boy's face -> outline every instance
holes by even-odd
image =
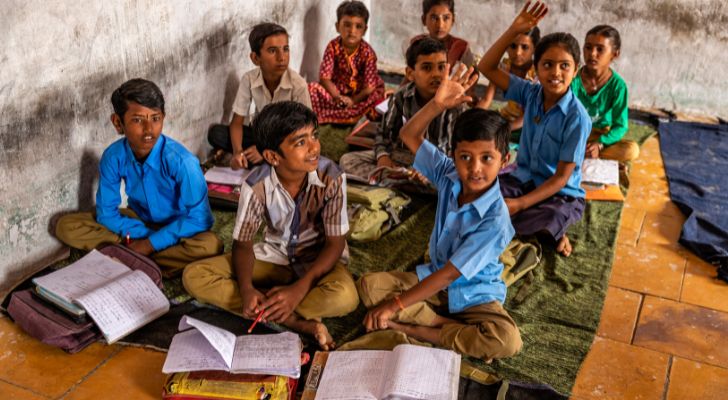
[[[142,160],[148,156],[156,143],[162,131],[163,127],[164,114],[159,108],[151,109],[131,101],[127,103],[128,108],[123,117],[115,113],[111,117],[112,122],[118,133],[125,135],[133,152],[137,159]]]
[[[317,170],[320,153],[320,144],[318,131],[314,129],[314,125],[309,125],[291,133],[284,139],[280,146],[280,153],[269,150],[264,150],[264,156],[267,162],[277,168],[281,168],[290,173],[306,173]]]
[[[289,50],[288,35],[282,33],[267,37],[264,41],[260,51],[260,56],[254,52],[251,52],[251,59],[255,65],[259,66],[264,73],[269,76],[278,77],[282,76],[288,68],[289,62]]]
[[[516,38],[510,45],[507,50],[508,56],[513,66],[521,67],[527,65],[532,62],[534,49],[532,40],[528,35],[520,34]]]
[[[420,96],[428,100],[432,98],[435,94],[445,76],[447,61],[445,52],[437,52],[431,54],[418,56],[416,61],[414,70],[408,67],[406,69],[407,76],[409,80],[414,82],[417,90]]]
[[[453,153],[454,164],[462,185],[462,193],[465,195],[473,195],[478,196],[488,190],[493,184],[500,170],[508,158],[508,154],[504,159],[496,147],[494,140],[477,140],[473,141],[461,141],[457,143]]]
[[[429,36],[435,39],[442,40],[446,38],[449,34],[455,19],[454,15],[451,11],[448,6],[439,4],[431,7],[427,14],[423,16],[423,23],[426,27],[429,33]]]
[[[336,30],[341,36],[343,45],[348,49],[356,49],[359,45],[367,29],[367,25],[363,18],[356,16],[352,16],[344,15],[336,24]]]
[[[553,96],[559,97],[567,92],[576,73],[577,67],[573,56],[565,49],[561,46],[556,45],[549,48],[545,51],[539,60],[536,70],[539,80],[543,87],[544,93]]]

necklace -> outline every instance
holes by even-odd
[[[594,94],[608,81],[612,74],[610,70],[600,76],[595,75],[591,76],[588,75],[585,70],[582,70],[581,76],[582,78],[582,83],[586,90],[587,94]]]

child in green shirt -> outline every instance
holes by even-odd
[[[619,32],[614,28],[608,25],[598,25],[587,32],[583,48],[585,64],[572,82],[571,87],[574,93],[586,109],[592,120],[592,130],[587,143],[586,158],[595,158],[612,159],[621,162],[631,161],[637,158],[639,154],[639,147],[635,141],[622,140],[628,129],[628,92],[626,84],[620,75],[610,67],[611,62],[619,56],[621,44]]]

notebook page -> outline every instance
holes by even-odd
[[[166,374],[177,372],[195,371],[202,370],[220,370],[227,371],[228,367],[222,357],[218,352],[198,330],[194,329],[176,334],[173,338],[168,351],[162,371]]]
[[[85,294],[102,285],[122,275],[131,270],[127,266],[101,253],[94,249],[86,255],[72,264],[66,267],[44,276],[33,279],[34,283],[59,297],[65,301],[70,303],[78,297]]]
[[[358,351],[338,351],[329,353],[316,394],[315,400],[363,400],[378,399],[380,389],[385,374],[388,358],[391,352],[378,350],[362,350]]]
[[[129,273],[77,299],[77,303],[83,307],[96,323],[110,344],[147,323],[166,313],[169,309],[169,302],[162,292],[144,272],[138,270]]]
[[[584,160],[582,167],[582,182],[587,183],[609,185],[619,185],[619,167],[618,162],[614,160],[594,159],[588,158]]]
[[[279,334],[251,335],[239,336],[236,342],[231,372],[238,373],[252,373],[282,375],[296,378],[300,377],[300,359],[302,348],[302,342],[297,334],[289,332]]]
[[[461,356],[451,351],[412,345],[399,345],[393,350],[392,359],[393,363],[392,378],[387,380],[383,393],[386,398],[398,398],[440,400],[457,400]]]
[[[180,321],[179,326],[180,331],[195,327],[207,340],[212,347],[220,354],[226,365],[227,369],[231,369],[236,339],[235,335],[230,332],[215,326],[191,317],[184,315]]]
[[[240,186],[249,173],[251,171],[246,169],[234,170],[229,167],[219,167],[215,166],[207,171],[204,175],[206,182],[220,184],[235,186]]]

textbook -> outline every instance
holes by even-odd
[[[279,375],[295,378],[300,378],[302,342],[297,334],[290,332],[275,334],[236,336],[228,331],[185,315],[179,322],[179,330],[183,331],[173,337],[162,371],[166,374],[191,371],[218,370],[236,373],[271,375]]]
[[[316,352],[303,392],[302,400],[363,400],[368,399],[453,400],[457,399],[461,356],[454,352],[447,350],[404,344],[395,347],[393,351],[369,350],[325,352]]]
[[[113,343],[149,322],[166,313],[169,309],[169,302],[160,289],[144,271],[132,269],[118,261],[101,253],[97,250],[93,250],[69,266],[44,276],[33,279],[37,294],[53,303],[65,311],[76,317],[90,316],[96,324],[109,344]]]

